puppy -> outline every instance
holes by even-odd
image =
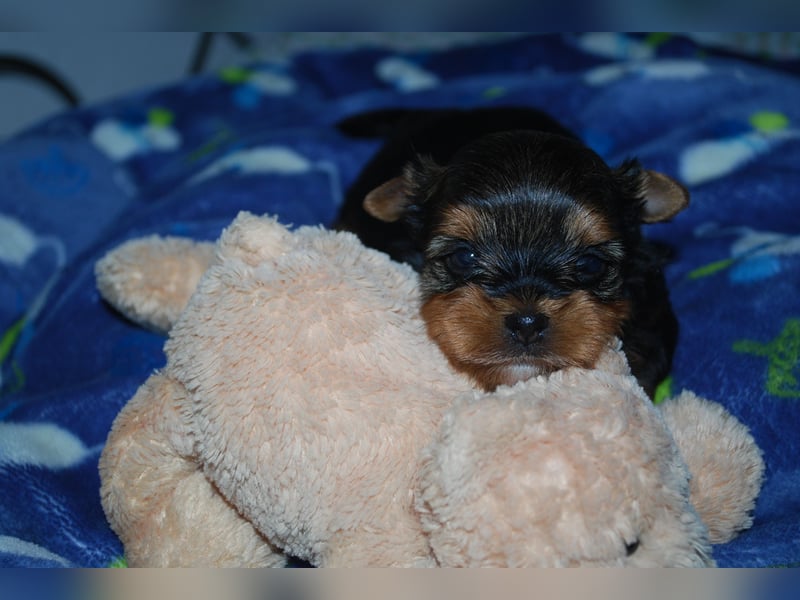
[[[661,268],[668,259],[664,247],[642,238],[641,224],[667,221],[688,205],[688,192],[665,174],[643,169],[633,158],[613,169],[571,133],[541,111],[523,108],[465,110],[383,111],[357,116],[339,124],[345,135],[384,137],[383,145],[350,188],[335,227],[356,233],[365,244],[388,253],[393,259],[410,263],[420,274],[421,311],[431,338],[438,344],[455,369],[467,374],[485,391],[569,366],[591,368],[612,336],[620,337],[633,373],[650,396],[670,370],[678,329]]]

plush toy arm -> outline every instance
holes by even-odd
[[[720,405],[698,397],[690,391],[684,391],[679,396],[665,401],[659,408],[692,475],[690,486],[690,500],[708,529],[710,541],[715,544],[729,541],[740,531],[752,525],[752,511],[761,488],[765,467],[761,452],[747,428]]]
[[[129,319],[149,329],[164,333],[168,332],[185,306],[196,287],[201,277],[213,260],[215,244],[208,242],[196,242],[185,238],[151,236],[129,241],[114,249],[97,262],[95,269],[98,289],[105,300]]]
[[[150,377],[118,415],[100,459],[101,500],[110,524],[123,543],[129,566],[165,567],[282,566],[285,562],[238,512],[229,505],[207,479],[199,465],[191,459],[192,439],[180,407],[186,401],[184,387],[167,376],[157,374]]]

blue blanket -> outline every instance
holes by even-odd
[[[372,108],[533,105],[549,111],[613,164],[635,154],[646,166],[674,175],[691,189],[692,205],[671,223],[649,226],[646,235],[672,243],[678,255],[666,270],[682,331],[673,370],[661,391],[688,389],[720,402],[750,427],[765,456],[767,472],[752,528],[713,552],[720,566],[772,566],[800,564],[800,82],[796,64],[705,48],[686,38],[662,35],[577,34],[523,37],[424,52],[395,52],[386,47],[307,52],[284,60],[228,69],[57,116],[0,146],[0,566],[108,566],[123,563],[121,544],[107,525],[99,502],[97,460],[115,415],[152,371],[164,364],[163,339],[124,320],[101,301],[94,285],[93,264],[103,253],[127,239],[157,232],[213,240],[240,210],[274,214],[294,225],[331,222],[347,186],[377,147],[377,141],[346,139],[332,126],[340,118]]]

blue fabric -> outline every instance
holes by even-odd
[[[673,243],[679,253],[666,272],[682,330],[668,389],[686,388],[718,401],[750,427],[766,458],[767,473],[752,529],[714,551],[721,566],[771,566],[800,564],[800,168],[800,86],[796,65],[703,48],[678,36],[573,35],[526,37],[498,43],[427,52],[398,53],[386,48],[306,53],[285,61],[232,69],[60,115],[0,145],[0,545],[0,566],[110,566],[122,556],[122,547],[106,523],[99,503],[97,461],[114,416],[154,368],[163,365],[162,339],[123,320],[99,300],[92,265],[107,250],[132,237],[159,232],[213,240],[239,210],[277,214],[286,224],[330,223],[346,187],[376,148],[376,141],[344,139],[331,126],[340,118],[373,107],[531,105],[547,109],[614,165],[630,155],[685,182],[692,194],[692,205],[671,223],[649,226],[647,235]]]

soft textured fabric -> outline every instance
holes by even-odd
[[[99,461],[102,505],[111,526],[123,542],[128,564],[142,567],[281,566],[288,555],[318,566],[546,567],[551,566],[712,566],[711,543],[728,541],[753,522],[749,518],[763,480],[764,460],[747,429],[720,406],[686,392],[655,407],[631,374],[618,342],[606,348],[594,369],[569,368],[485,393],[472,388],[468,378],[455,372],[426,333],[418,307],[417,275],[408,267],[362,245],[354,235],[305,226],[291,232],[272,217],[241,213],[224,231],[209,262],[207,246],[148,237],[122,244],[97,263],[98,286],[111,305],[143,322],[162,322],[157,297],[171,310],[184,304],[164,346],[168,364],[145,382],[115,420]],[[209,265],[190,298],[183,293],[198,262]]]
[[[352,140],[339,135],[332,126],[338,119],[368,109],[381,107],[531,105],[550,111],[613,165],[634,154],[646,165],[676,177],[690,189],[693,204],[670,224],[649,226],[646,235],[673,243],[677,255],[666,271],[682,332],[672,373],[664,388],[689,389],[721,403],[750,428],[765,455],[767,473],[751,529],[729,543],[714,547],[714,556],[721,566],[774,566],[800,563],[800,404],[800,302],[797,298],[800,268],[800,127],[800,83],[796,64],[756,59],[698,46],[685,38],[663,35],[573,34],[524,37],[509,41],[426,52],[398,52],[384,48],[305,53],[285,61],[224,70],[58,116],[0,145],[0,491],[0,566],[108,566],[119,559],[122,546],[107,525],[100,506],[97,460],[115,415],[154,369],[164,365],[163,338],[122,319],[100,300],[93,277],[93,265],[105,251],[130,238],[155,233],[213,240],[240,210],[276,214],[285,224],[328,224],[334,216],[344,190],[377,146],[374,140]]]

